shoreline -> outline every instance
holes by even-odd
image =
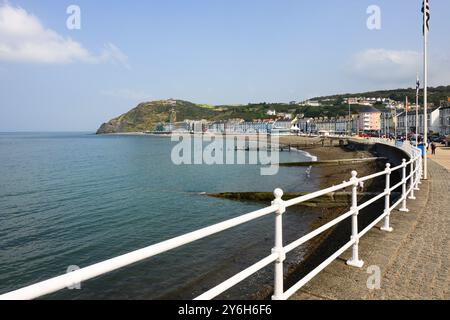
[[[311,162],[316,162],[318,161],[318,157],[314,155],[313,155],[309,152],[299,149],[295,148],[292,148],[293,150],[302,154],[305,156],[310,158],[311,160]]]

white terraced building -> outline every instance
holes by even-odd
[[[448,106],[440,108],[439,122],[440,126],[440,134],[443,135],[450,135],[450,105],[448,105]]]
[[[424,126],[423,128],[424,120],[424,113],[422,108],[419,112],[419,119],[418,117],[419,125],[416,130],[416,112],[412,110],[408,112],[408,121],[407,125],[408,129],[408,134],[415,132],[422,135],[424,134]],[[440,109],[437,108],[433,110],[429,110],[427,118],[428,126],[428,130],[431,132],[436,132],[436,133],[440,132]],[[404,113],[398,116],[397,134],[401,135],[405,135],[406,131],[406,114]]]

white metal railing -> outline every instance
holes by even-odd
[[[410,154],[410,160],[403,159],[402,165],[392,168],[388,162],[385,170],[368,176],[359,178],[356,171],[352,171],[350,180],[341,184],[286,201],[282,200],[283,193],[282,189],[276,189],[274,193],[275,199],[270,206],[175,238],[95,264],[85,268],[8,293],[0,295],[0,300],[19,300],[34,299],[66,288],[151,257],[256,219],[275,213],[275,244],[270,255],[196,298],[196,300],[208,300],[214,298],[270,264],[275,263],[274,294],[271,299],[278,300],[284,300],[290,297],[321,271],[348,249],[352,248],[352,258],[346,262],[349,266],[362,267],[364,262],[359,258],[359,239],[384,219],[384,223],[380,230],[392,232],[389,219],[392,211],[401,204],[401,211],[407,212],[407,199],[414,199],[414,191],[419,190],[419,186],[422,175],[422,159],[420,150],[408,144],[404,144],[401,148]],[[287,245],[283,245],[283,222],[282,218],[287,208],[324,195],[343,189],[352,186],[352,204],[349,211],[293,242]],[[352,223],[352,233],[349,241],[332,255],[285,292],[283,281],[284,277],[283,264],[288,253],[341,222],[351,217]],[[383,176],[386,176],[386,186],[383,192],[362,204],[358,204],[358,187],[360,183]],[[358,217],[360,210],[385,197],[385,208],[382,214],[362,231],[358,231]],[[402,194],[400,198],[395,204],[391,206],[390,194],[396,189],[402,187]],[[402,180],[397,184],[391,187],[390,176],[394,171],[401,171]],[[370,139],[371,143],[381,143],[396,146],[393,142],[383,139]],[[410,172],[407,177],[407,166],[410,166]]]

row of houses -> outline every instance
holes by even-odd
[[[307,118],[302,115],[297,115],[292,121],[290,116],[280,120],[268,119],[247,122],[242,119],[230,119],[226,121],[212,122],[205,120],[186,120],[182,122],[162,123],[158,125],[156,131],[163,132],[225,133],[234,134],[250,134],[254,133],[267,134],[271,133],[275,130],[289,131],[308,134],[317,134],[323,132],[330,134],[348,134],[352,133],[356,134],[365,132],[378,133],[384,135],[403,135],[413,133],[424,134],[423,119],[423,110],[419,110],[418,125],[416,127],[416,111],[411,109],[408,113],[391,110],[380,111],[372,106],[367,106],[362,109],[358,115],[354,115],[343,117],[325,117]],[[446,105],[438,108],[428,110],[428,128],[431,133],[438,133],[441,135],[450,135],[450,105]]]
[[[390,110],[382,112],[377,110],[368,110],[367,113],[360,114],[360,124],[359,129],[362,131],[378,131],[385,135],[395,134],[400,135],[415,133],[423,135],[424,133],[424,115],[423,108],[420,108],[417,113],[414,107],[409,112],[399,112],[396,110]],[[446,105],[438,108],[430,108],[427,112],[427,122],[428,132],[443,135],[450,135],[450,105]]]
[[[347,98],[344,98],[344,102],[345,104],[354,105],[362,105],[371,106],[377,103],[383,103],[385,104],[394,103],[394,101],[390,99],[386,98],[375,98],[357,97],[351,97]]]
[[[297,131],[307,134],[316,134],[320,133],[341,135],[348,134],[352,132],[356,131],[356,117],[339,117],[335,118],[320,117],[316,118],[305,118],[299,119],[296,125],[299,130]]]
[[[233,134],[254,134],[259,133],[263,134],[270,133],[274,123],[273,121],[264,121],[246,122],[241,119],[231,119],[227,121],[213,122],[205,120],[187,120],[182,122],[172,123],[162,123],[157,126],[156,131],[163,133],[214,133],[218,134],[222,133]]]
[[[294,113],[277,112],[276,110],[268,110],[266,114],[266,115],[271,117],[275,117],[280,120],[290,120],[294,119],[295,116]]]
[[[414,133],[424,135],[424,116],[423,109],[420,109],[418,115],[418,122],[416,122],[416,111],[412,110],[407,113],[394,110],[389,110],[381,111],[371,106],[366,106],[366,108],[362,109],[358,115],[352,115],[351,117],[329,118],[321,118],[299,119],[298,124],[300,131],[307,133],[318,133],[322,131],[327,131],[331,134],[362,133],[366,132],[377,133],[384,135],[403,135]],[[427,118],[428,132],[441,135],[450,135],[450,105],[440,107],[428,110]]]

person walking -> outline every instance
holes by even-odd
[[[437,147],[435,143],[433,142],[431,143],[432,155],[436,155],[436,149]]]

